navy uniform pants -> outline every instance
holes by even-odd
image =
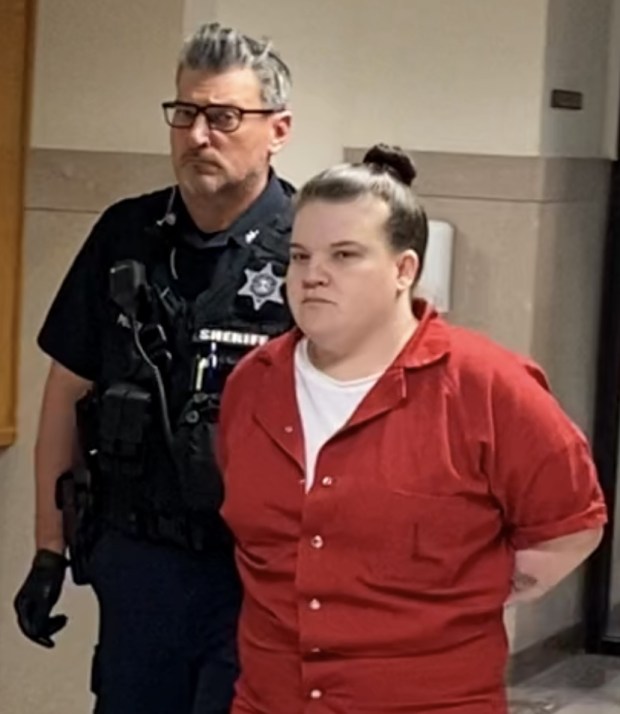
[[[92,690],[96,697],[95,714],[228,714],[237,675],[236,629],[241,597],[241,589],[231,553],[195,554],[173,547],[158,545],[132,539],[113,531],[104,534],[94,549],[92,563],[93,587],[100,606],[100,630],[93,663]]]

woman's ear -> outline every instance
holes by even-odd
[[[397,261],[397,284],[400,291],[409,291],[417,281],[418,277],[420,262],[416,252],[412,250],[406,250],[399,255]]]

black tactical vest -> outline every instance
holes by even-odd
[[[284,279],[288,258],[292,211],[287,208],[243,236],[230,236],[226,247],[220,254],[209,287],[192,300],[182,298],[175,277],[175,257],[179,239],[177,228],[162,221],[146,229],[152,252],[147,261],[123,260],[113,265],[110,274],[110,308],[103,335],[103,365],[90,412],[95,415],[90,430],[97,459],[103,520],[129,534],[200,550],[216,547],[229,536],[218,514],[222,499],[222,481],[216,465],[213,446],[221,392],[226,378],[239,359],[250,350],[287,330],[292,324],[284,292]]]

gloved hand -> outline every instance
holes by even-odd
[[[39,549],[35,555],[31,569],[24,583],[16,595],[14,603],[18,624],[23,634],[32,641],[44,647],[51,648],[55,646],[52,637],[67,624],[67,617],[63,615],[50,616],[51,611],[59,599],[65,575],[67,561],[63,555],[44,549]]]

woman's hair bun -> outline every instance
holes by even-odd
[[[378,170],[388,172],[398,180],[407,186],[411,186],[417,175],[417,171],[411,158],[399,147],[382,144],[377,144],[367,151],[363,159],[363,163],[376,166]]]

